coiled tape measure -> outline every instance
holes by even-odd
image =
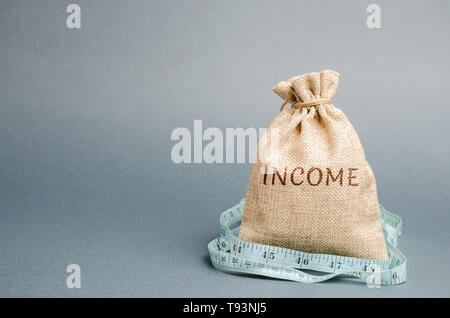
[[[397,248],[398,238],[401,234],[402,221],[400,217],[386,210],[380,205],[381,222],[388,250],[389,258],[385,260],[373,260],[325,254],[306,253],[299,251],[278,247],[247,242],[238,238],[239,228],[236,224],[242,220],[245,198],[239,204],[223,212],[220,217],[220,236],[208,244],[208,248],[213,266],[221,271],[246,273],[306,283],[314,283],[324,281],[339,275],[350,275],[361,279],[374,286],[384,286],[400,284],[406,281],[406,258]],[[324,274],[313,274],[304,270],[320,272]]]

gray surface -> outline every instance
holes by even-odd
[[[450,296],[449,263],[449,114],[449,1],[381,1],[382,29],[370,30],[365,25],[367,1],[76,1],[82,8],[82,29],[67,30],[65,9],[68,1],[0,1],[0,296],[181,296],[348,297]],[[404,234],[399,245],[408,258],[408,283],[394,288],[369,289],[362,283],[334,281],[313,285],[225,274],[212,269],[205,245],[218,234],[218,217],[221,211],[239,201],[245,194],[249,164],[172,164],[170,133],[175,127],[193,127],[193,119],[202,119],[205,127],[265,127],[278,111],[281,100],[271,92],[272,85],[291,76],[327,68],[341,72],[341,81],[333,103],[346,113],[359,134],[378,183],[380,202],[404,218]],[[72,262],[82,266],[82,289],[67,289],[65,267]]]

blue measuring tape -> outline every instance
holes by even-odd
[[[220,270],[228,272],[238,272],[259,275],[305,283],[314,283],[324,281],[340,275],[349,275],[366,281],[369,287],[374,287],[400,284],[406,281],[406,257],[397,249],[398,238],[401,234],[402,221],[400,217],[386,210],[380,205],[381,222],[388,250],[389,258],[385,260],[372,260],[334,255],[309,253],[278,247],[248,242],[238,239],[239,226],[243,213],[245,200],[243,199],[239,204],[223,212],[220,217],[220,236],[209,243],[208,248],[213,266]],[[316,274],[310,271],[321,272]]]

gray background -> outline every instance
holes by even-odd
[[[367,29],[367,1],[77,1],[82,11],[82,29],[72,31],[65,26],[67,1],[0,1],[0,296],[60,296],[64,297],[105,296],[174,296],[348,297],[450,296],[449,263],[449,109],[449,1],[376,1],[381,5],[382,29]],[[327,68],[341,72],[341,81],[333,103],[344,111],[358,132],[377,180],[381,203],[404,218],[404,233],[399,245],[408,258],[408,283],[390,288],[368,289],[364,283],[339,279],[312,286],[264,278],[229,275],[212,269],[205,245],[218,234],[219,212],[238,202],[245,194],[250,164],[173,164],[170,157],[172,129],[179,127],[193,128],[193,119],[202,119],[204,127],[265,127],[278,112],[281,101],[271,90],[273,85],[292,76]],[[72,262],[81,265],[82,289],[67,289],[65,267]]]

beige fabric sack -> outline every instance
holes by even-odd
[[[291,108],[280,112],[271,122],[258,145],[258,154],[251,169],[244,211],[239,238],[245,241],[287,248],[312,253],[331,254],[377,260],[388,258],[380,217],[375,178],[367,161],[358,136],[345,114],[330,103],[338,84],[339,74],[333,71],[326,70],[319,73],[311,73],[294,77],[275,86],[273,90],[287,103],[291,103]],[[270,143],[278,145],[270,149]]]

